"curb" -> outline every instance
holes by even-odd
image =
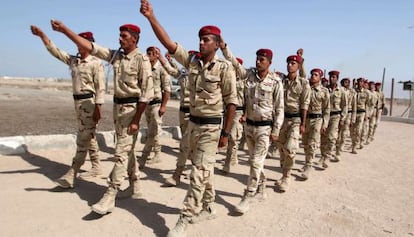
[[[414,124],[414,118],[400,117],[383,116],[382,115],[381,120],[384,121],[396,122],[403,123]]]
[[[49,149],[76,148],[76,135],[72,134],[59,134],[57,135],[49,135],[27,136],[22,136],[0,137],[0,155],[12,155],[23,154],[29,151],[43,149]],[[100,147],[115,147],[115,131],[107,131],[105,132],[97,132],[97,137],[98,143]],[[179,126],[164,126],[159,136],[165,138],[170,138],[180,140],[182,136]],[[139,131],[138,135],[138,139],[141,143],[145,143],[147,131],[147,127]]]

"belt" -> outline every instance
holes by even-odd
[[[249,119],[246,120],[246,121],[248,125],[257,126],[271,126],[273,125],[273,121],[253,121]]]
[[[154,99],[150,101],[149,104],[150,105],[158,104],[162,103],[162,100],[160,99]]]
[[[329,113],[331,114],[329,115],[336,115],[341,114],[342,111],[334,111]]]
[[[348,113],[352,113],[352,110],[348,110]]]
[[[307,114],[307,117],[310,119],[321,118],[322,116],[322,114],[314,114],[310,113],[312,114]]]
[[[301,117],[301,113],[284,113],[284,115],[286,118],[290,118]]]
[[[134,103],[138,103],[139,99],[139,97],[129,97],[123,98],[113,97],[113,102],[117,104],[121,104]]]
[[[219,117],[199,117],[191,115],[190,116],[189,120],[195,123],[200,125],[205,124],[221,124],[221,118]]]
[[[363,113],[367,111],[364,110],[357,110],[357,113]]]
[[[236,110],[244,110],[246,108],[243,106],[238,106],[237,105]]]
[[[87,94],[73,94],[74,101],[75,100],[80,100],[85,99],[92,98],[94,94],[93,93],[89,93]]]
[[[180,106],[179,110],[184,113],[189,113],[190,112],[190,108],[188,107]]]

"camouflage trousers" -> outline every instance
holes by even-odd
[[[368,135],[369,125],[370,117],[371,113],[369,113],[368,118],[365,120],[364,121],[362,127],[362,131],[360,141],[361,139],[361,143],[364,143],[367,139]]]
[[[191,217],[198,213],[201,207],[213,204],[215,200],[215,190],[213,181],[214,179],[214,168],[218,143],[220,136],[220,129],[221,125],[206,124],[200,125],[194,123],[190,121],[187,128],[186,132],[189,139],[189,149],[188,154],[192,164],[189,187],[184,202],[184,206],[181,212],[182,215]]]
[[[161,104],[157,104],[150,105],[148,104],[145,111],[145,116],[147,123],[147,133],[145,145],[143,149],[143,153],[149,154],[152,150],[155,152],[161,152],[160,135],[162,128],[162,117],[159,116],[159,111]]]
[[[94,97],[89,99],[77,100],[75,102],[75,109],[77,118],[78,128],[76,140],[77,147],[76,154],[73,159],[73,162],[80,165],[84,164],[88,151],[92,165],[92,168],[99,168],[100,164],[99,157],[99,147],[96,138],[96,124],[93,119],[93,115],[95,108]]]
[[[180,111],[179,114],[180,125],[180,129],[182,134],[182,137],[180,142],[179,149],[180,153],[179,153],[176,165],[176,167],[184,167],[186,163],[187,157],[188,159],[189,142],[189,138],[188,133],[186,133],[189,121],[189,113],[187,113]]]
[[[374,135],[374,130],[376,126],[377,120],[377,113],[375,109],[371,114],[371,115],[368,122],[368,132],[367,139],[373,139]]]
[[[270,143],[270,136],[272,128],[269,126],[256,126],[245,124],[245,133],[246,141],[249,153],[250,174],[249,175],[247,185],[247,190],[254,193],[257,191],[259,184],[265,180],[264,168],[265,158],[266,158]]]
[[[340,121],[340,115],[338,114],[339,115],[334,115],[330,116],[328,127],[326,132],[321,134],[321,155],[323,158],[327,158],[332,155],[337,142],[339,125]]]
[[[239,110],[237,110],[234,117],[233,122],[233,123],[228,141],[228,143],[226,155],[226,159],[231,160],[229,159],[233,159],[237,160],[238,159],[237,154],[239,143],[243,135],[243,126],[240,122],[240,118],[242,117],[243,113],[243,111]]]
[[[320,146],[321,130],[322,122],[323,122],[322,118],[313,118],[311,119],[309,118],[306,120],[305,131],[302,135],[302,142],[304,146],[305,158],[305,165],[310,166],[311,166],[312,162],[315,157],[316,151],[319,147]]]
[[[352,146],[354,147],[361,144],[361,138],[363,123],[364,125],[365,112],[363,113],[357,113],[356,115],[356,119],[354,124],[352,124]]]
[[[130,179],[135,180],[139,178],[139,171],[137,171],[134,150],[137,138],[137,134],[133,135],[129,135],[127,132],[128,128],[132,121],[137,109],[137,103],[119,104],[114,103],[113,112],[115,127],[116,139],[114,159],[114,166],[110,174],[110,178],[109,185],[117,188],[121,185],[127,174],[128,169],[128,175]]]
[[[299,148],[300,130],[300,126],[301,120],[298,116],[297,118],[285,118],[281,129],[279,134],[279,138],[277,143],[279,148],[280,157],[283,168],[290,170],[293,166],[296,153]]]
[[[339,131],[338,139],[336,147],[337,149],[337,151],[343,151],[344,145],[347,137],[351,135],[350,126],[352,114],[350,111],[345,118],[343,127],[340,128]]]

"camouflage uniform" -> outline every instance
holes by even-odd
[[[351,134],[350,129],[351,119],[354,106],[353,105],[355,102],[355,90],[353,89],[348,89],[344,87],[343,86],[343,90],[344,90],[347,97],[348,107],[348,112],[344,120],[344,125],[340,128],[339,133],[338,139],[336,147],[337,155],[341,155],[340,154],[339,152],[343,151],[346,138]]]
[[[357,146],[360,148],[362,147],[361,142],[362,127],[367,116],[366,113],[369,108],[368,106],[369,100],[369,96],[368,91],[364,88],[359,88],[355,89],[355,93],[356,91],[355,98],[356,110],[353,110],[351,123],[353,128],[352,139],[352,153],[356,154],[356,150]]]
[[[365,144],[368,145],[370,141],[371,141],[375,138],[373,138],[374,134],[374,129],[376,125],[379,105],[378,93],[375,91],[371,91],[371,101],[372,105],[369,118],[368,126],[369,126]]]
[[[78,56],[70,55],[66,52],[56,47],[54,43],[50,41],[46,48],[52,55],[69,66],[71,71],[74,102],[78,126],[77,139],[76,138],[77,150],[72,162],[72,166],[80,167],[84,164],[88,151],[91,160],[92,166],[91,172],[95,172],[97,174],[101,174],[101,169],[99,157],[99,149],[96,137],[96,123],[93,119],[93,114],[95,110],[95,105],[104,103],[105,88],[103,66],[102,61],[93,56],[89,56],[84,59],[79,58]],[[72,188],[74,184],[72,178],[70,181],[65,179],[65,176],[58,180],[57,181],[60,187],[63,179],[69,182],[68,186]]]
[[[279,183],[279,186],[284,181],[288,182],[292,168],[294,164],[296,153],[299,147],[301,116],[301,110],[307,110],[310,102],[310,95],[311,89],[307,80],[299,76],[291,81],[287,76],[283,79],[284,97],[284,114],[285,112],[284,121],[279,135],[278,144],[282,169],[287,172],[287,177],[282,177],[282,179]]]
[[[321,129],[327,130],[328,126],[330,114],[330,99],[329,90],[319,84],[311,86],[310,101],[305,128],[305,131],[302,135],[302,142],[304,146],[305,156],[305,165],[302,170],[303,171],[302,176],[303,178],[307,179],[312,165],[312,160],[314,159],[316,150],[317,150],[320,144],[321,133]]]
[[[190,110],[190,121],[185,132],[189,138],[189,151],[188,156],[192,163],[192,168],[190,176],[190,183],[188,191],[184,201],[184,207],[180,215],[185,218],[191,218],[197,213],[199,208],[203,207],[202,212],[211,210],[215,199],[215,191],[213,182],[214,176],[214,167],[217,148],[220,136],[221,122],[223,115],[223,106],[229,104],[237,104],[237,99],[234,69],[230,63],[215,56],[212,61],[204,65],[202,60],[195,55],[191,55],[178,43],[177,48],[173,56],[178,62],[188,69],[189,74]]]
[[[362,132],[361,137],[361,147],[362,149],[362,144],[367,145],[368,145],[368,136],[371,118],[374,110],[375,110],[376,95],[374,95],[374,92],[373,92],[368,89],[366,89],[366,90],[369,95],[368,104],[366,112],[366,119],[364,120]]]
[[[126,55],[122,51],[105,48],[93,43],[93,49],[91,54],[112,63],[114,74],[114,93],[113,116],[115,125],[116,141],[114,159],[114,166],[112,170],[108,181],[109,186],[103,198],[96,204],[91,207],[94,211],[101,214],[99,210],[102,209],[106,209],[107,204],[117,192],[124,179],[127,175],[127,169],[126,164],[128,164],[128,175],[130,179],[130,187],[133,189],[138,189],[139,179],[139,172],[135,169],[130,168],[135,166],[135,158],[134,151],[137,134],[131,136],[127,132],[129,127],[137,111],[138,103],[147,103],[153,98],[154,94],[151,66],[150,62],[146,55],[141,53],[138,48]],[[103,210],[104,214],[108,210]]]
[[[329,124],[326,132],[321,134],[321,163],[325,162],[329,157],[333,156],[333,152],[337,142],[338,135],[339,125],[344,123],[344,121],[348,112],[347,107],[347,98],[345,92],[342,88],[337,87],[334,89],[329,88],[330,94],[330,115]],[[339,150],[334,156],[335,160],[339,160],[340,152],[339,154]]]
[[[139,159],[140,167],[143,168],[148,158],[152,149],[154,152],[154,156],[151,161],[155,163],[159,161],[159,157],[161,150],[161,146],[159,138],[162,128],[162,118],[159,114],[160,107],[163,102],[163,94],[166,92],[171,92],[171,87],[168,73],[161,65],[158,61],[152,67],[152,76],[154,91],[154,98],[150,101],[146,107],[145,113],[145,117],[147,122],[147,132],[145,145],[142,152],[142,155]]]
[[[255,195],[261,185],[260,191],[264,192],[265,181],[264,166],[265,160],[270,143],[270,135],[279,136],[279,131],[283,122],[284,113],[283,86],[280,78],[277,74],[270,72],[263,79],[259,77],[256,68],[245,69],[236,59],[231,53],[227,46],[223,51],[223,54],[227,60],[231,61],[235,68],[239,73],[240,78],[246,78],[244,81],[244,103],[246,116],[247,120],[244,129],[249,153],[250,173],[247,184],[246,192],[251,196]]]
[[[385,105],[385,97],[383,92],[377,90],[376,92],[378,96],[378,103],[377,116],[376,123],[373,130],[373,135],[374,137],[377,128],[381,120],[382,112]]]
[[[180,99],[179,118],[180,128],[182,136],[179,147],[180,152],[176,164],[176,169],[172,177],[166,179],[165,183],[169,186],[177,186],[180,182],[180,177],[184,169],[188,155],[189,146],[188,133],[185,132],[188,126],[189,119],[190,113],[190,103],[188,85],[188,77],[186,69],[180,71],[175,63],[171,60],[162,65],[168,73],[179,81],[180,85]]]

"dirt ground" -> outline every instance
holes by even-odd
[[[290,191],[280,194],[273,183],[282,176],[278,156],[266,160],[265,171],[267,177],[266,200],[252,204],[250,211],[241,217],[234,212],[234,206],[239,202],[246,184],[249,171],[247,151],[239,151],[240,162],[227,177],[219,173],[225,159],[223,153],[218,153],[215,174],[217,219],[191,225],[188,229],[188,236],[327,236],[414,236],[414,145],[414,125],[381,121],[374,141],[355,155],[349,153],[349,141],[341,161],[337,163],[330,162],[327,171],[315,166],[308,181],[302,181],[299,170],[304,163],[303,149],[299,151],[294,168]],[[140,199],[117,200],[116,207],[112,213],[102,216],[92,213],[89,207],[100,199],[106,188],[106,181],[104,177],[87,181],[77,180],[76,187],[68,191],[56,187],[52,181],[66,173],[75,149],[33,150],[21,155],[0,156],[0,222],[1,236],[42,236],[46,237],[69,236],[163,236],[175,225],[189,181],[183,177],[182,184],[174,188],[163,187],[163,180],[172,174],[178,152],[179,141],[164,137],[162,163],[147,167],[141,174],[144,196]],[[54,134],[75,131],[72,104],[69,91],[44,89],[21,89],[0,85],[1,136],[33,134]],[[101,157],[105,176],[109,174],[113,164],[111,160],[114,147],[101,147]],[[171,111],[171,124],[176,126],[176,113]],[[90,164],[88,159],[82,169],[89,170]],[[104,120],[109,119],[110,106],[103,109],[109,113]],[[138,143],[137,156],[144,146]],[[14,110],[12,104],[24,104]],[[50,101],[62,101],[57,106]],[[64,126],[54,124],[58,119]],[[108,122],[108,130],[112,130],[112,125]],[[170,106],[172,111],[176,110],[176,106]],[[104,121],[99,128],[104,129]]]

